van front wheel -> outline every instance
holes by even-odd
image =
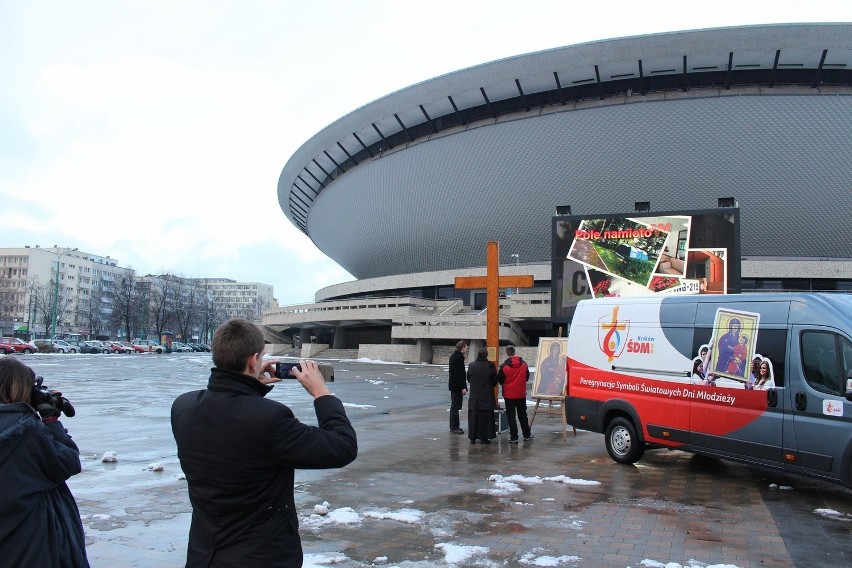
[[[628,464],[632,464],[641,459],[644,452],[644,446],[640,441],[636,429],[631,421],[623,417],[619,417],[612,420],[608,426],[606,436],[606,448],[611,458],[618,463]]]

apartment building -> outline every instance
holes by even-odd
[[[4,334],[27,334],[31,331],[40,337],[48,335],[55,322],[55,333],[109,334],[108,323],[112,310],[113,290],[122,277],[135,275],[133,270],[119,266],[116,259],[65,247],[26,247],[19,248],[0,248],[0,332]]]
[[[257,282],[238,282],[234,280],[223,278],[196,279],[203,283],[212,291],[214,303],[225,319],[239,317],[260,323],[262,312],[278,306],[277,302],[273,297],[273,286]]]

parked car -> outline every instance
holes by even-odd
[[[23,353],[28,354],[38,352],[38,347],[34,344],[25,342],[18,338],[10,337],[2,337],[0,340],[0,354],[19,353]]]
[[[132,343],[137,346],[142,347],[145,352],[151,352],[162,353],[165,351],[164,347],[154,341],[150,340],[137,340]]]
[[[101,353],[102,349],[98,347],[94,347],[88,344],[88,342],[80,341],[66,340],[66,343],[70,346],[69,353]]]
[[[134,353],[135,349],[131,346],[126,346],[123,342],[115,341],[111,341],[107,342],[112,346],[114,353]]]
[[[91,351],[88,351],[89,347],[85,345],[82,341],[76,340],[64,340],[69,346],[69,353],[86,353]]]
[[[193,349],[193,351],[198,352],[210,352],[210,348],[209,345],[204,344],[200,343],[191,343],[187,344],[190,345]]]
[[[191,352],[194,350],[190,346],[181,342],[176,342],[176,341],[172,343],[171,348],[172,352]]]
[[[90,340],[88,341],[84,341],[82,345],[88,346],[89,350],[87,351],[83,350],[81,345],[81,352],[86,353],[109,353],[113,350],[109,349],[109,351],[100,341],[94,340]]]
[[[33,342],[38,347],[40,352],[47,353],[75,353],[79,350],[64,340],[58,340],[40,339]]]
[[[138,346],[129,341],[122,341],[121,344],[129,348],[137,353],[141,353],[146,351],[146,349],[140,346]]]

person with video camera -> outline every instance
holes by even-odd
[[[73,417],[73,408],[60,393],[42,388],[32,369],[13,357],[0,357],[0,489],[0,563],[5,566],[39,566],[88,567],[83,528],[77,504],[65,482],[82,471],[78,448],[58,419],[62,411]]]
[[[180,463],[186,476],[192,511],[186,562],[186,567],[301,567],[303,559],[294,494],[295,468],[316,469],[345,467],[357,457],[357,438],[341,401],[330,393],[316,362],[303,360],[289,371],[287,379],[296,379],[313,398],[318,427],[301,423],[287,405],[263,397],[272,389],[271,383],[283,380],[276,371],[276,362],[263,360],[264,337],[257,325],[242,319],[231,319],[222,324],[214,333],[211,352],[214,365],[206,389],[182,394],[172,404],[171,421]]]

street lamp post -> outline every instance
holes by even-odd
[[[510,257],[515,259],[516,269],[516,273],[518,272],[519,262],[519,254],[511,254]],[[519,292],[519,288],[516,288],[515,292],[516,296]]]
[[[59,274],[61,258],[66,255],[78,250],[78,248],[74,248],[72,249],[67,249],[61,253],[51,251],[47,251],[57,256],[56,274],[55,278],[52,310],[51,319],[51,331],[48,339],[52,339],[55,337],[57,317],[59,282]]]

